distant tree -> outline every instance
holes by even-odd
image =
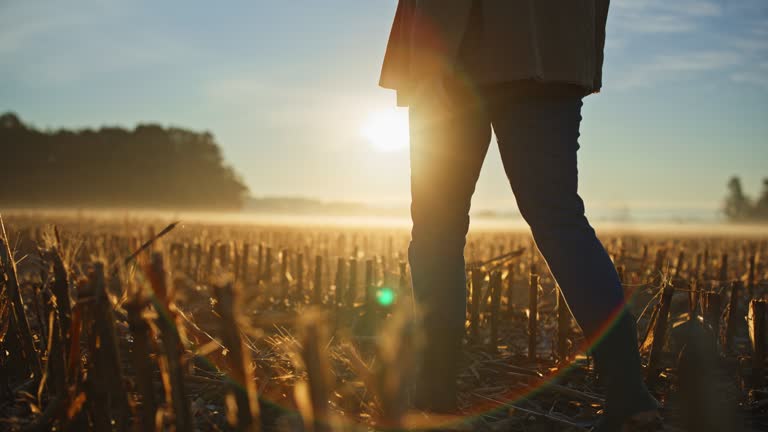
[[[240,208],[249,191],[232,168],[226,164],[214,137],[208,132],[195,132],[178,128],[167,128],[151,124],[140,125],[132,130],[114,127],[106,127],[99,129],[40,131],[25,125],[15,113],[7,113],[0,116],[0,152],[3,156],[3,163],[0,169],[0,203],[5,207],[116,207],[225,209]]]
[[[762,190],[760,195],[754,206],[754,214],[756,218],[763,220],[768,220],[768,178],[764,178],[763,181]]]
[[[24,127],[24,125],[16,114],[17,113],[10,112],[0,115],[0,129],[19,129]]]
[[[728,185],[729,193],[725,200],[724,207],[724,214],[731,220],[738,221],[748,219],[752,212],[751,204],[749,198],[744,194],[739,177],[735,176],[729,180]]]

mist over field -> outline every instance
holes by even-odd
[[[394,229],[404,232],[410,231],[411,221],[407,213],[386,211],[379,213],[373,211],[361,214],[288,212],[280,211],[255,212],[251,211],[225,212],[148,210],[143,209],[9,209],[2,214],[8,217],[33,217],[51,224],[65,221],[78,222],[83,230],[87,230],[88,221],[131,221],[135,223],[153,223],[158,225],[175,221],[191,224],[236,225],[258,229],[262,227],[281,227],[293,229],[335,228],[340,229]],[[592,224],[598,232],[612,233],[616,232],[677,235],[703,235],[768,236],[768,231],[764,224],[726,222],[716,216],[709,219],[692,217],[688,219],[682,218],[650,217],[645,220],[636,219],[630,220],[612,218],[610,211],[605,218],[593,217]],[[471,216],[470,232],[482,231],[527,233],[530,229],[525,221],[518,215],[496,215],[481,214]]]

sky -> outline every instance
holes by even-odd
[[[376,86],[396,0],[352,0],[232,1],[217,4],[197,1],[42,1],[0,0],[0,111],[14,111],[26,122],[40,128],[133,127],[140,122],[212,131],[227,160],[243,178],[254,196],[299,196],[400,206],[409,201],[408,150],[404,147],[382,149],[362,133],[374,113],[394,113],[394,93]],[[613,0],[609,14],[603,92],[585,98],[579,155],[580,191],[589,208],[714,210],[721,204],[729,176],[740,175],[747,193],[755,196],[768,172],[768,2],[761,0]],[[494,144],[487,157],[473,203],[480,209],[513,209],[515,205]],[[403,108],[393,115],[406,118]]]

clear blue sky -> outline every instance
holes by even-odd
[[[143,121],[212,131],[229,161],[241,174],[255,195],[301,195],[333,200],[354,200],[400,204],[409,201],[407,151],[379,152],[360,136],[359,129],[369,113],[393,106],[394,95],[376,85],[396,0],[334,0],[250,1],[213,3],[194,1],[85,1],[69,2],[0,0],[0,111],[14,110],[26,121],[42,128],[120,126],[132,127]],[[580,151],[581,191],[589,206],[714,208],[719,204],[729,175],[740,174],[748,193],[757,194],[761,178],[768,175],[768,3],[764,0],[613,0],[609,18],[604,91],[586,99]],[[515,205],[495,150],[489,153],[474,202],[479,208],[511,208]]]

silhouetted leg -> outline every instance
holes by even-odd
[[[421,112],[412,106],[410,114],[411,148],[412,236],[409,248],[409,256],[415,300],[424,317],[425,347],[416,385],[415,402],[418,408],[449,412],[455,408],[457,367],[460,356],[466,309],[466,288],[464,255],[465,237],[468,229],[470,202],[490,140],[490,122],[483,110],[467,110],[437,119],[434,112]]]
[[[637,347],[637,335],[633,317],[625,310],[623,289],[613,264],[584,214],[584,204],[577,192],[577,154],[582,102],[580,96],[551,96],[512,101],[494,108],[491,115],[505,169],[522,215],[530,226],[536,243],[559,285],[572,312],[588,339],[595,338],[613,319],[613,323],[593,349],[596,366],[608,385],[609,410],[615,415],[624,415],[655,408],[642,379],[640,359]]]

